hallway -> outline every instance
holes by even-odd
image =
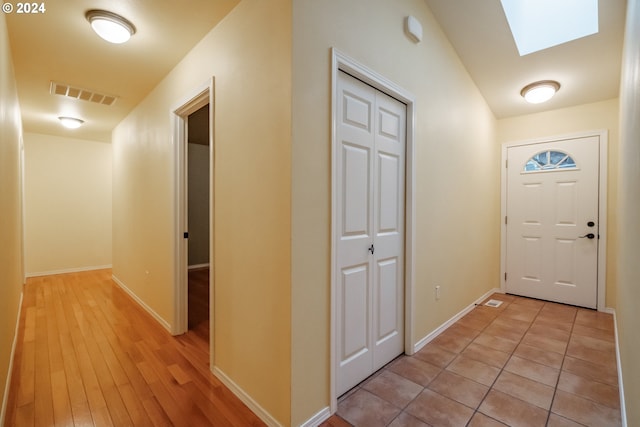
[[[30,278],[25,286],[19,333],[5,425],[10,427],[63,425],[68,426],[260,426],[265,425],[250,410],[209,372],[209,353],[197,331],[174,338],[143,310],[111,280],[111,269],[86,272]]]
[[[437,337],[412,357],[401,356],[339,399],[338,412],[322,427],[368,426],[418,427],[433,426],[556,426],[621,426],[613,316],[591,310],[507,295],[495,294],[490,298],[503,301],[498,309],[480,305]]]

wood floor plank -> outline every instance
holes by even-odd
[[[8,418],[5,424],[9,426],[15,425],[17,427],[35,427],[35,403],[32,402],[27,404],[17,407],[14,413],[13,424],[11,424],[11,419]]]
[[[53,414],[56,427],[73,425],[73,418],[68,390],[67,380],[62,349],[60,340],[61,336],[58,326],[58,318],[56,314],[55,307],[58,296],[59,281],[53,280],[48,288],[49,293],[45,303],[47,334],[47,341],[49,353],[49,366],[51,378],[51,384],[53,400]]]
[[[46,287],[41,287],[36,297],[36,328],[35,335],[36,339],[35,356],[35,378],[34,391],[35,413],[35,425],[40,426],[47,426],[54,425],[53,408],[53,402],[50,371],[47,329],[47,322],[45,304]]]
[[[131,384],[127,383],[117,387],[122,398],[134,426],[154,425],[146,410],[142,402],[137,394]]]
[[[103,387],[103,392],[111,418],[113,421],[115,426],[120,427],[133,427],[134,425],[120,393],[115,384],[110,384],[107,386]]]
[[[171,422],[172,425],[177,426],[183,424],[187,419],[187,415],[173,397],[159,380],[149,384],[149,385],[153,392],[155,398],[164,411]],[[148,409],[147,414],[152,415]],[[144,408],[147,409],[146,403]]]
[[[17,391],[16,406],[18,407],[34,403],[35,393],[35,340],[33,341],[23,343],[22,348],[22,352],[20,360],[20,365],[14,365],[14,370],[18,369],[18,375],[15,375],[17,383],[19,377],[19,387]]]
[[[89,425],[92,421],[89,404],[82,379],[80,370],[68,324],[64,311],[62,301],[57,301],[55,309],[60,331],[60,342],[66,379],[66,384],[69,396],[69,400],[74,420],[77,425]]]
[[[92,409],[92,419],[93,417],[95,427],[114,427],[113,419],[112,421],[108,408],[105,406],[96,409]]]
[[[164,427],[173,425],[171,421],[163,409],[158,402],[155,396],[150,397],[150,398],[143,400],[142,404],[151,421],[153,426],[158,427]]]
[[[25,314],[23,342],[31,342],[35,341],[35,334],[36,312],[36,308],[33,306],[27,306],[25,310]]]
[[[53,410],[55,423],[56,427],[61,426],[71,426],[74,424],[72,410],[67,391],[67,386],[66,375],[63,369],[62,371],[51,372],[51,381],[52,389],[56,391],[53,394]]]

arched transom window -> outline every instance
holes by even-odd
[[[551,150],[547,150],[536,154],[528,160],[524,167],[524,172],[545,171],[549,171],[561,169],[568,169],[577,168],[576,164],[571,156],[563,152]]]

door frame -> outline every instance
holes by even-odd
[[[336,198],[338,194],[337,190],[337,124],[335,119],[337,110],[337,79],[340,71],[346,72],[382,92],[406,104],[406,138],[405,161],[405,236],[404,315],[404,352],[410,355],[414,353],[413,336],[413,311],[415,268],[415,202],[415,102],[415,96],[376,72],[342,53],[335,48],[332,48],[331,91],[331,142],[332,146],[331,185],[331,263],[330,364],[330,409],[332,414],[337,411],[337,384],[338,360],[336,340],[338,336],[337,291],[336,274],[337,270],[336,253],[337,246],[336,227],[338,216]]]
[[[210,204],[209,227],[209,242],[210,250],[209,259],[210,271],[209,280],[210,300],[209,304],[210,320],[210,359],[213,363],[214,346],[213,333],[214,303],[214,255],[213,251],[214,221],[214,167],[214,78],[211,79],[193,90],[171,109],[171,116],[174,152],[174,231],[173,235],[174,261],[174,321],[171,332],[174,336],[187,332],[188,328],[188,241],[182,234],[188,230],[188,212],[187,208],[188,172],[187,157],[188,141],[187,117],[191,114],[209,103],[209,161],[211,165],[209,175],[209,198]]]
[[[507,242],[506,223],[505,219],[507,214],[507,150],[512,147],[541,144],[586,137],[599,137],[599,162],[598,217],[599,237],[598,241],[597,292],[597,311],[606,311],[606,259],[607,237],[607,182],[608,160],[608,130],[602,130],[588,131],[506,143],[502,143],[501,164],[501,239],[500,286],[502,292],[506,292],[506,256]]]

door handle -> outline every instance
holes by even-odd
[[[594,239],[595,237],[596,236],[592,233],[589,233],[583,236],[579,236],[579,238],[583,238]]]

